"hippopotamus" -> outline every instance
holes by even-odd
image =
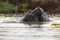
[[[49,20],[48,16],[46,14],[42,8],[38,7],[37,7],[33,10],[29,10],[24,16],[22,20],[24,22],[38,22],[36,21],[41,22],[48,22]]]

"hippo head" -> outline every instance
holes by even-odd
[[[48,19],[46,14],[44,14],[44,10],[42,8],[39,7],[35,8],[35,9],[31,11],[31,10],[27,12],[23,19],[23,22],[35,22],[39,21],[40,22],[47,21]]]

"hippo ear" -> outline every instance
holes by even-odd
[[[26,16],[30,14],[31,12],[31,10],[30,10],[27,12],[26,13],[24,16]]]
[[[38,9],[43,13],[44,13],[44,10],[40,7],[35,8]]]
[[[35,12],[36,10],[37,14],[39,12],[44,13],[44,11],[41,7],[37,7],[32,11]]]

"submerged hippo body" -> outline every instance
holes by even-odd
[[[21,20],[24,22],[38,22],[36,21],[41,22],[45,22],[49,21],[48,17],[44,12],[42,8],[39,7],[35,8],[35,9],[31,11],[31,10],[27,12],[23,19]]]

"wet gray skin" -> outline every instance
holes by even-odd
[[[49,20],[48,16],[46,14],[42,8],[38,7],[33,10],[31,10],[27,12],[22,20],[22,22],[48,22]]]

